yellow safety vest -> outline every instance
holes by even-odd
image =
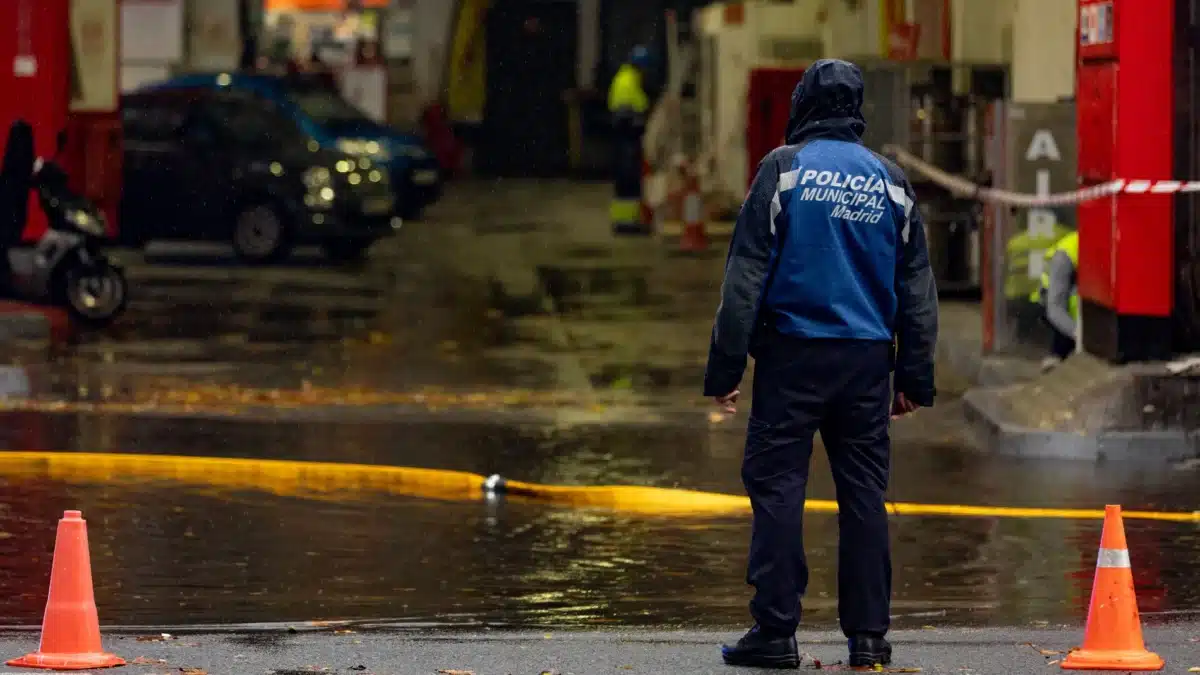
[[[1046,250],[1044,257],[1045,263],[1041,277],[1041,287],[1031,295],[1031,300],[1041,303],[1048,292],[1050,280],[1049,269],[1050,261],[1060,252],[1065,253],[1074,267],[1078,270],[1078,232],[1071,232],[1057,241],[1054,245]],[[1069,302],[1069,311],[1072,318],[1078,320],[1078,295],[1077,291],[1071,294]]]
[[[611,83],[608,94],[608,108],[610,112],[617,112],[624,109],[629,109],[638,114],[644,114],[649,107],[649,101],[642,85],[642,77],[640,71],[630,64],[625,64],[618,70]]]

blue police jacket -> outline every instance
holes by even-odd
[[[936,288],[929,262],[923,225],[912,188],[900,167],[861,144],[866,125],[862,114],[863,82],[859,68],[843,60],[818,60],[805,73],[792,94],[786,143],[763,158],[737,220],[727,260],[705,378],[705,396],[722,396],[736,389],[742,379],[756,332],[766,327],[797,338],[896,342],[894,388],[919,405],[931,406],[935,395],[933,365],[938,323]]]

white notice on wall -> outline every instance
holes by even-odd
[[[13,72],[16,77],[26,78],[35,76],[37,72],[37,61],[35,56],[29,55],[19,55],[15,57],[13,64]]]

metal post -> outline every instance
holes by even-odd
[[[985,340],[985,352],[999,351],[1009,346],[1011,339],[1010,328],[1007,324],[1007,296],[1005,292],[1007,272],[1008,208],[999,203],[994,203],[987,207],[991,209],[991,231],[988,236],[991,253],[988,261],[990,282],[992,289],[990,306],[982,308],[989,315],[992,328],[991,340]],[[1008,133],[1008,104],[1004,101],[995,101],[993,105],[991,146],[988,153],[992,166],[993,184],[998,187],[1011,185]]]

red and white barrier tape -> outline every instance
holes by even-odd
[[[1171,194],[1200,192],[1200,181],[1150,180],[1134,180],[1118,179],[1074,191],[1045,195],[1037,195],[985,187],[941,170],[936,167],[897,147],[888,145],[884,147],[884,152],[895,159],[901,166],[924,176],[957,196],[977,199],[981,201],[998,203],[1010,206],[1031,208],[1068,205],[1094,200],[1120,193],[1129,194]]]

